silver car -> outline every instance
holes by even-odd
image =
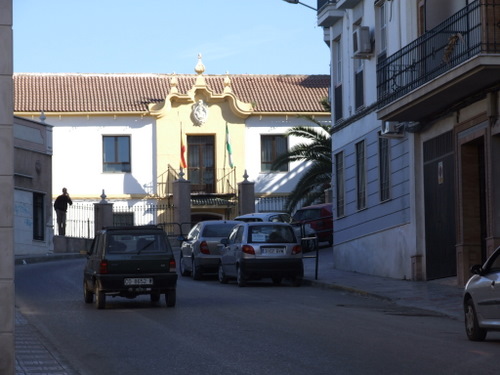
[[[280,284],[283,278],[290,278],[294,286],[298,286],[302,283],[303,275],[303,265],[302,248],[291,225],[286,223],[258,222],[244,222],[234,227],[228,238],[221,241],[225,246],[220,259],[218,278],[221,283],[227,283],[230,278],[236,278],[238,286],[244,286],[248,280],[254,280],[264,278],[271,278],[274,284]]]
[[[488,330],[500,330],[500,246],[487,260],[483,266],[479,265],[475,265],[470,269],[473,274],[465,286],[463,303],[465,316],[465,327],[468,338],[473,341],[481,341],[485,339]]]
[[[178,238],[182,241],[181,247],[179,264],[181,276],[187,276],[191,275],[193,279],[198,280],[202,278],[204,273],[216,273],[218,268],[222,245],[220,244],[221,238],[227,238],[233,227],[240,222],[225,220],[210,220],[206,221],[202,221],[194,225],[186,236]]]

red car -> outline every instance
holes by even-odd
[[[320,204],[303,207],[296,211],[292,218],[292,222],[291,224],[297,228],[300,228],[302,236],[305,237],[316,234],[318,238],[318,242],[328,242],[331,246],[333,243],[333,222],[332,203],[326,203],[324,204]]]

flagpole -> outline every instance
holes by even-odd
[[[226,131],[225,129],[225,134],[224,151],[224,156],[223,167],[223,171],[224,179],[226,176],[226,171],[225,173],[226,165],[227,149],[226,145],[227,141],[227,136]],[[222,193],[226,192],[225,191],[225,185],[223,182],[222,186],[223,185],[222,189],[223,189]],[[226,130],[227,128],[227,120],[226,122]]]

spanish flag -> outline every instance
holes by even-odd
[[[186,147],[185,146],[182,131],[182,126],[180,132],[181,143],[181,147],[180,162],[180,167],[184,169],[188,168],[187,167],[187,164],[185,158]]]

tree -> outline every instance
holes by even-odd
[[[295,188],[290,194],[285,204],[288,211],[292,212],[301,201],[305,205],[309,205],[319,200],[324,201],[324,191],[331,186],[332,168],[331,133],[331,126],[326,124],[321,123],[311,117],[304,117],[318,126],[318,128],[314,127],[302,126],[295,127],[288,130],[285,136],[295,136],[309,141],[300,143],[293,147],[287,152],[281,155],[273,162],[272,169],[275,170],[282,166],[292,162],[301,161],[310,163],[307,168],[300,178]]]

